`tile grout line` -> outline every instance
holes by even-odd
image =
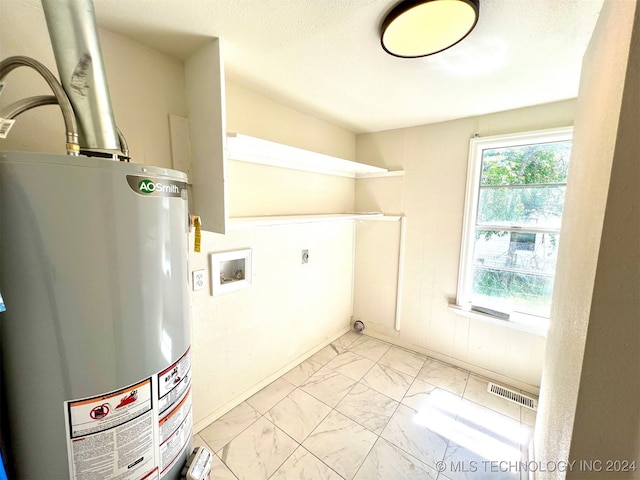
[[[380,360],[393,348],[391,347],[376,361],[375,361],[369,369],[360,379],[355,385],[359,384],[395,402],[396,404],[394,410],[387,418],[385,423],[381,428],[379,433],[371,432],[376,435],[376,439],[372,446],[367,453],[354,474],[353,478],[357,477],[358,473],[380,441],[388,442],[388,443],[412,458],[422,463],[422,462],[410,453],[406,451],[399,446],[385,439],[382,435],[392,418],[397,412],[401,405],[405,405],[402,402],[413,384],[414,384],[418,374],[426,361],[426,357],[418,369],[415,376],[411,375],[413,379],[403,394],[402,398],[398,401],[379,391],[366,385],[360,383],[369,371],[376,365],[380,366],[381,365],[392,370],[400,373],[404,373],[388,365],[380,364]],[[352,419],[357,424],[366,430],[372,432],[367,427]]]
[[[244,401],[254,412],[259,414],[259,417],[254,420],[224,445],[221,452],[233,441],[241,435],[258,421],[262,416],[267,421],[275,428],[282,431],[285,435],[293,441],[296,446],[292,452],[278,465],[268,478],[272,478],[293,455],[300,447],[332,472],[333,472],[341,478],[345,478],[323,460],[302,445],[333,412],[345,417],[366,431],[375,434],[375,440],[360,463],[357,467],[351,478],[345,480],[351,480],[357,476],[376,448],[384,441],[400,452],[408,458],[416,461],[423,465],[427,465],[429,469],[433,474],[435,479],[448,479],[442,472],[438,472],[431,464],[426,463],[422,460],[398,445],[384,438],[383,434],[388,427],[392,419],[398,412],[401,405],[415,411],[412,407],[403,403],[407,398],[407,393],[415,386],[421,372],[431,357],[419,354],[408,349],[396,346],[398,350],[404,351],[424,359],[414,375],[406,373],[391,366],[394,362],[389,359],[390,365],[387,366],[380,362],[391,350],[395,346],[383,341],[370,337],[365,334],[357,337],[353,336],[353,332],[349,332],[344,335],[352,334],[349,338],[355,338],[344,345],[339,344],[335,341],[328,345],[336,355],[325,361],[316,363],[322,366],[317,370],[312,369],[312,373],[298,385],[294,384],[286,379],[285,379],[294,389],[279,400],[264,413],[257,410],[249,403]],[[329,408],[328,413],[321,418],[316,424],[314,428],[299,442],[267,417],[269,412],[290,395],[298,389]],[[392,412],[387,416],[385,412],[378,416],[380,420],[386,417],[385,421],[379,428],[380,433],[377,433],[359,422],[366,419],[361,418],[357,420],[339,411],[338,408],[358,385],[363,387],[396,403]],[[334,406],[330,405],[308,392],[302,389],[302,385],[315,375],[321,368],[327,368],[329,371],[347,378],[353,383],[337,401]],[[376,365],[384,367],[408,377],[413,378],[398,401],[382,392],[363,383],[364,379]],[[531,429],[532,427],[523,422],[523,407],[519,405],[518,415],[517,419],[491,407],[464,397],[470,392],[470,380],[472,372],[451,365],[451,367],[465,373],[464,387],[459,395],[452,392],[447,388],[441,387],[436,384],[423,380],[421,382],[452,394],[459,398],[460,402],[465,401],[516,422],[521,426]],[[336,370],[327,366],[332,360],[347,352],[348,352],[360,358],[354,362],[364,359],[374,362],[371,365],[357,380]],[[384,353],[375,360],[351,349],[366,336],[367,338],[363,343],[369,340],[372,340],[388,347]],[[441,436],[447,442],[440,460],[447,458],[447,453],[452,444],[453,440],[449,438]],[[220,457],[218,453],[214,452],[216,455],[235,478],[239,478]],[[474,375],[484,382],[486,380],[484,376]],[[456,414],[455,419],[460,419],[461,412],[459,410]],[[202,436],[200,436],[205,445],[209,446]],[[345,366],[348,368],[350,361],[340,366]],[[411,366],[410,360],[406,365]],[[401,364],[405,363],[400,359]],[[372,351],[376,348],[372,346]],[[441,362],[447,365],[446,362]]]
[[[394,411],[388,419],[386,424],[382,429],[380,434],[373,432],[365,426],[353,419],[343,414],[334,408],[335,411],[343,415],[367,431],[372,433],[376,435],[376,439],[371,447],[354,473],[353,478],[345,480],[351,480],[356,477],[358,473],[369,457],[377,444],[381,437],[382,432],[388,423],[392,415],[396,412],[400,402],[396,402],[398,403],[395,408]],[[371,390],[388,398],[391,398],[382,393],[365,385],[360,383],[365,376],[371,371],[376,364],[377,366],[380,359],[376,360],[378,361],[373,361],[373,363],[369,369],[360,377],[345,396],[336,404],[336,408],[357,385],[361,385]],[[369,358],[358,354],[352,351],[350,352],[365,358]],[[354,344],[352,343],[350,346]],[[382,358],[383,354],[380,358]]]
[[[362,467],[380,439],[382,432],[390,420],[391,416],[396,412],[400,404],[401,403],[378,391],[360,383],[362,380],[373,367],[378,364],[380,359],[376,361],[373,360],[349,349],[357,340],[352,342],[345,348],[343,353],[347,351],[362,358],[370,360],[373,362],[371,366],[360,378],[359,380],[355,380],[350,377],[346,377],[356,382],[352,386],[336,404],[333,408],[330,405],[331,410],[325,418],[333,412],[344,416],[362,428],[376,436],[376,440],[371,447],[354,473],[353,477],[345,480],[351,480],[356,477],[359,471]],[[387,420],[380,434],[373,432],[368,428],[357,421],[340,412],[337,408],[341,403],[351,392],[357,385],[361,385],[379,394],[384,396],[397,403],[396,407],[391,415]],[[323,366],[330,370],[342,375],[344,375],[326,366],[331,360]],[[324,464],[331,468],[320,459],[319,460]],[[338,475],[343,479],[342,475]],[[339,352],[337,356],[341,355]],[[323,422],[319,422],[319,425]],[[313,433],[312,431],[309,436]],[[380,358],[382,358],[383,354]]]
[[[287,433],[287,432],[280,428],[273,422],[263,414],[262,417],[267,421],[273,425],[274,429],[278,429],[292,440],[296,445],[292,452],[281,462],[267,478],[267,480],[273,477],[278,471],[293,455],[301,446],[301,444]]]
[[[295,386],[294,390],[278,402],[271,408],[274,408],[282,401],[290,395],[297,389],[313,398],[329,408],[328,413],[321,419],[313,430],[309,433],[299,442],[291,436],[285,431],[273,422],[268,418],[265,419],[271,422],[275,427],[281,430],[298,445],[285,460],[274,471],[269,478],[272,478],[279,470],[293,455],[297,451],[301,448],[306,452],[310,454],[328,468],[342,478],[342,476],[322,460],[315,455],[303,445],[304,441],[309,438],[321,423],[330,415],[334,408],[327,404],[323,401],[308,393],[301,389],[300,386]],[[327,367],[324,363],[322,368]],[[308,380],[312,376],[312,375],[306,379]],[[271,409],[267,410],[267,414],[268,413]]]

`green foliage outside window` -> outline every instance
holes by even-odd
[[[534,220],[538,226],[549,219],[561,217],[564,198],[564,188],[557,185],[566,183],[571,142],[559,142],[547,144],[483,150],[483,156],[480,188],[481,198],[478,214],[478,223],[528,224]],[[482,188],[499,186],[505,188]],[[484,235],[491,235],[485,231]]]
[[[571,141],[488,149],[483,151],[477,219],[476,240],[483,243],[485,251],[499,239],[510,234],[510,239],[501,240],[498,245],[507,245],[503,254],[484,259],[476,253],[476,265],[473,276],[473,292],[479,295],[510,300],[517,304],[529,305],[535,309],[537,305],[550,303],[553,286],[553,275],[543,274],[542,267],[548,269],[551,261],[555,272],[556,234],[535,233],[539,228],[559,230],[564,201],[565,184],[567,179]],[[542,252],[530,252],[518,250],[532,250],[533,246],[522,242],[522,234],[517,234],[507,229],[516,227],[526,232],[528,228],[533,231],[532,236],[538,235],[538,248],[541,241],[554,248],[544,248]],[[527,257],[535,254],[549,257],[531,259]],[[527,269],[522,266],[523,258],[528,258]],[[482,228],[483,224],[490,228]]]

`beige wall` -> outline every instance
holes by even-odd
[[[394,178],[381,180],[375,190],[357,187],[356,206],[382,205],[391,214],[400,206],[406,216],[406,241],[403,283],[401,329],[397,334],[393,331],[394,318],[377,318],[367,333],[379,335],[498,379],[504,376],[509,383],[535,393],[539,385],[545,347],[545,337],[458,315],[448,309],[448,304],[455,302],[464,206],[469,140],[477,133],[484,136],[573,125],[574,101],[566,101],[551,104],[442,123],[361,135],[357,135],[357,160],[395,170],[402,169],[406,172],[400,190]],[[392,296],[367,298],[368,305],[358,299],[365,299],[358,286],[354,314],[367,311],[388,312],[395,311],[387,304]],[[375,262],[386,252],[372,249],[370,261]]]
[[[242,217],[264,215],[311,214],[334,213],[352,213],[354,209],[354,179],[306,172],[236,161],[229,161],[227,167],[229,217]]]
[[[638,161],[640,112],[640,11],[635,0],[607,0],[604,6],[585,57],[576,114],[573,150],[566,197],[563,242],[560,247],[551,326],[546,355],[535,440],[536,459],[556,461],[576,460],[578,465],[566,478],[638,478],[638,472],[606,471],[608,460],[638,461],[640,457],[640,374],[640,198],[638,191],[640,172]],[[580,468],[580,461],[603,461],[602,472],[588,472]],[[564,478],[564,474],[548,473],[537,478]]]
[[[227,131],[261,138],[284,144],[350,160],[355,160],[356,148],[355,135],[349,131],[272,101],[227,79],[226,86],[227,116]]]
[[[119,36],[106,32],[100,32],[100,37],[116,123],[127,139],[133,162],[166,167],[172,167],[171,157],[168,114],[185,115],[184,79],[182,63]],[[0,7],[0,58],[16,55],[25,55],[40,61],[57,76],[57,70],[42,9],[22,1],[12,0],[2,0]],[[65,153],[65,131],[62,117],[57,106],[47,106],[32,110],[20,116],[6,140],[0,140],[0,148],[5,150]],[[15,100],[33,95],[51,95],[50,89],[37,73],[25,67],[19,67],[6,77],[7,84],[2,96],[2,104],[7,105]]]
[[[229,160],[227,167],[229,217],[268,215],[337,213],[351,213],[354,209],[354,179],[324,175]],[[265,98],[237,84],[227,80],[226,85],[227,119],[227,131],[261,138],[279,143],[349,160],[355,160],[355,134],[326,122],[301,113]]]

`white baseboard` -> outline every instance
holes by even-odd
[[[291,369],[305,360],[346,333],[352,329],[349,326],[339,332],[339,333],[309,350],[290,362],[270,376],[257,384],[246,390],[241,394],[214,411],[193,425],[193,434],[196,434],[208,426],[216,420],[265,387],[280,377]]]
[[[498,373],[476,366],[425,348],[414,345],[396,338],[373,331],[369,328],[363,334],[436,359],[485,377],[499,383],[517,388],[534,395],[539,395],[539,387],[528,384]],[[348,326],[337,334],[301,355],[262,381],[256,384],[194,424],[192,433],[196,434],[235,407],[280,377],[291,369],[340,337],[352,329]]]
[[[371,329],[362,333],[364,334],[395,345],[436,359],[487,378],[501,384],[511,386],[533,395],[539,396],[539,387],[512,378],[487,369],[482,368],[477,366],[431,350],[421,347],[415,345],[397,338],[382,334]]]

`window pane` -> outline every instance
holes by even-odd
[[[553,275],[555,271],[559,239],[559,234],[520,232],[511,232],[496,230],[477,230],[474,250],[473,265],[492,268],[516,270],[529,273]]]
[[[537,233],[523,231],[511,232],[496,230],[477,230],[474,248],[473,265],[472,303],[497,309],[496,304],[508,311],[514,309],[544,315],[548,315],[557,258],[559,234]]]
[[[532,226],[560,229],[565,191],[566,186],[536,186],[534,187],[508,187],[480,188],[477,224]]]
[[[471,158],[475,163],[469,167],[475,176],[468,183],[467,199],[473,198],[474,204],[467,204],[463,242],[463,257],[465,264],[461,265],[458,298],[460,305],[472,305],[490,311],[509,313],[520,312],[549,317],[566,186],[572,143],[569,128],[471,140]]]
[[[523,185],[557,183],[566,183],[571,146],[571,141],[549,143],[489,149],[482,150],[482,163],[481,186],[492,185]]]
[[[471,299],[472,305],[483,306],[490,306],[494,310],[509,312],[513,310],[548,317],[550,313],[550,308],[554,277],[534,275],[496,269],[474,268],[473,275],[473,293]]]

